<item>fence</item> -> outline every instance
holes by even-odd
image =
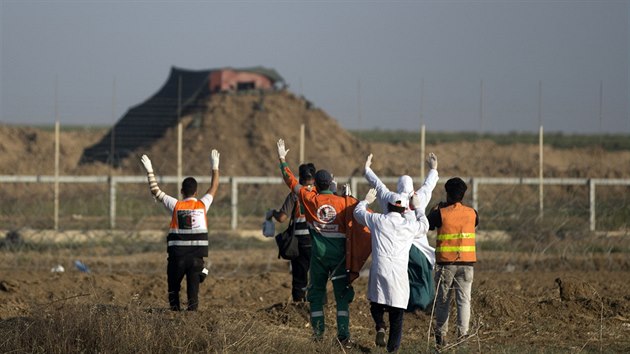
[[[472,191],[467,195],[473,207],[482,213],[486,207],[480,205],[483,201],[480,196],[481,186],[491,186],[499,192],[493,192],[494,198],[500,198],[501,191],[499,186],[536,186],[540,189],[544,186],[575,186],[588,189],[588,230],[593,231],[597,230],[597,196],[596,191],[598,186],[630,186],[630,179],[549,178],[513,178],[469,177],[464,179],[468,181]],[[146,176],[63,176],[37,175],[1,175],[0,184],[35,184],[46,185],[55,183],[99,185],[102,191],[104,186],[108,186],[108,214],[95,216],[100,219],[105,218],[109,220],[108,227],[115,230],[118,226],[116,221],[121,218],[116,207],[127,199],[133,199],[133,193],[127,191],[121,196],[119,190],[121,185],[136,184],[146,187]],[[283,184],[280,177],[220,177],[221,188],[225,191],[225,184],[229,184],[229,206],[224,205],[219,208],[229,210],[229,228],[235,231],[239,226],[239,222],[247,216],[258,222],[266,207],[276,206],[282,201],[270,195],[285,196],[287,188],[277,187],[265,194],[260,192],[264,188],[257,188],[242,193],[250,196],[254,194],[259,195],[253,203],[239,203],[239,191],[249,186],[253,187]],[[538,204],[539,218],[552,213],[543,209],[542,194],[524,192],[519,195],[508,197],[516,205],[514,210],[533,209],[533,204]],[[362,196],[361,189],[367,189],[365,178],[361,177],[338,177],[338,181],[348,181],[356,195]],[[163,176],[157,178],[161,186],[168,185],[177,186],[180,179],[176,176]],[[53,213],[55,229],[59,226],[59,215],[58,188],[55,188],[55,200]],[[584,198],[576,197],[579,193],[569,188],[566,193],[571,194],[573,199],[568,205],[575,206],[586,202]],[[129,224],[136,224],[134,217],[135,204],[125,203],[126,209],[124,213],[131,219]],[[11,213],[16,211],[10,207],[3,207],[1,216],[6,220],[13,220]],[[387,184],[396,183],[398,177],[383,177],[382,181]],[[91,187],[87,192],[79,192],[84,197],[88,193],[98,194],[99,190]],[[40,217],[50,211],[44,209],[30,214]],[[199,177],[197,181],[201,184],[210,182],[210,177]],[[613,202],[620,204],[625,208],[627,201]],[[614,195],[629,195],[625,190]],[[440,178],[439,183],[444,183],[448,178]],[[615,227],[622,228],[628,227],[625,223]],[[148,191],[143,187],[142,192],[147,197]],[[17,204],[17,197],[14,202],[9,201],[5,204]],[[539,198],[532,198],[532,195],[539,195]],[[621,219],[628,220],[623,214]],[[512,214],[510,218],[519,218]],[[505,207],[497,206],[498,210]]]

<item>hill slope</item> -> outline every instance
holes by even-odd
[[[208,175],[210,171],[209,157],[211,149],[216,148],[221,152],[221,170],[223,176],[279,176],[276,152],[276,139],[283,138],[290,150],[287,160],[295,171],[299,162],[299,140],[300,124],[306,123],[305,160],[332,171],[337,176],[360,175],[366,155],[374,153],[373,169],[381,176],[407,174],[418,177],[423,160],[419,143],[368,143],[357,138],[346,131],[321,109],[307,109],[310,103],[284,90],[263,96],[258,94],[244,95],[214,95],[198,105],[199,109],[190,112],[183,117],[183,174],[198,176]],[[472,142],[452,142],[427,145],[426,152],[433,151],[438,155],[440,176],[536,177],[538,173],[538,146],[534,144],[499,145],[489,140]],[[54,173],[54,134],[52,130],[0,125],[0,174],[26,174],[45,175]],[[544,150],[544,176],[553,177],[630,178],[630,151],[606,151],[598,147],[559,149],[547,146]],[[150,156],[158,175],[175,175],[177,171],[177,127],[173,126],[167,129],[163,136],[154,140],[149,147],[135,151],[111,173],[118,175],[138,175],[144,172],[139,162],[139,156],[145,153]],[[84,149],[94,144],[106,134],[104,129],[75,129],[61,132],[61,175],[109,174],[109,165],[97,162],[79,166],[78,161]]]

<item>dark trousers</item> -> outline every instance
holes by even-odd
[[[308,277],[311,254],[311,239],[310,235],[297,235],[298,240],[299,256],[291,261],[292,273],[292,295],[293,301],[306,301],[305,297],[306,293],[304,289],[308,286]]]
[[[402,336],[402,332],[404,309],[392,307],[387,305],[371,302],[370,311],[376,325],[376,330],[387,328],[384,321],[384,313],[389,311],[390,330],[387,345],[387,352],[393,352],[399,349]]]
[[[180,311],[180,299],[179,294],[181,287],[181,282],[186,275],[187,293],[188,305],[187,310],[192,311],[196,311],[198,307],[198,295],[201,271],[203,270],[204,264],[203,258],[190,256],[176,257],[169,256],[168,260],[167,269],[168,296],[170,309],[176,311]]]

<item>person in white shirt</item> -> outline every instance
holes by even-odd
[[[404,216],[405,212],[409,205],[409,196],[391,192],[388,196],[387,213],[369,213],[366,206],[376,200],[377,190],[370,189],[363,201],[359,202],[354,211],[354,217],[359,223],[368,227],[371,233],[372,249],[372,260],[369,277],[367,298],[371,303],[370,310],[376,326],[376,345],[385,346],[388,352],[393,352],[399,349],[402,336],[403,315],[408,303],[410,291],[407,269],[410,248],[416,235],[427,232],[429,225],[417,195],[413,193],[412,200],[415,218],[408,218]],[[385,311],[389,312],[390,333],[386,344],[385,339],[386,326],[384,320]]]
[[[208,239],[207,212],[217,192],[219,181],[219,154],[217,150],[212,150],[210,159],[212,168],[211,186],[201,198],[197,200],[197,181],[192,177],[188,177],[183,180],[181,190],[183,200],[178,200],[161,191],[154,174],[151,161],[147,155],[142,155],[141,161],[146,171],[151,192],[157,200],[162,202],[166,209],[172,214],[167,241],[168,262],[167,268],[168,297],[170,309],[174,311],[180,311],[180,296],[181,282],[186,276],[188,305],[187,310],[196,311],[199,303],[198,299],[199,283],[204,280],[208,270],[204,268],[204,257],[208,257]]]

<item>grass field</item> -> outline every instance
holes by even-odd
[[[583,134],[566,134],[554,132],[544,133],[544,145],[551,146],[557,148],[569,148],[600,147],[607,151],[630,150],[630,135],[626,134],[609,134],[599,135],[591,134],[587,135]],[[501,145],[507,145],[516,143],[529,144],[538,144],[539,140],[539,133],[527,133],[521,132],[499,133],[453,132],[441,132],[427,131],[425,136],[427,144],[434,144],[467,141],[489,140]],[[349,131],[354,135],[367,141],[394,143],[412,142],[416,143],[420,142],[420,131],[396,130],[365,130],[363,131]]]

